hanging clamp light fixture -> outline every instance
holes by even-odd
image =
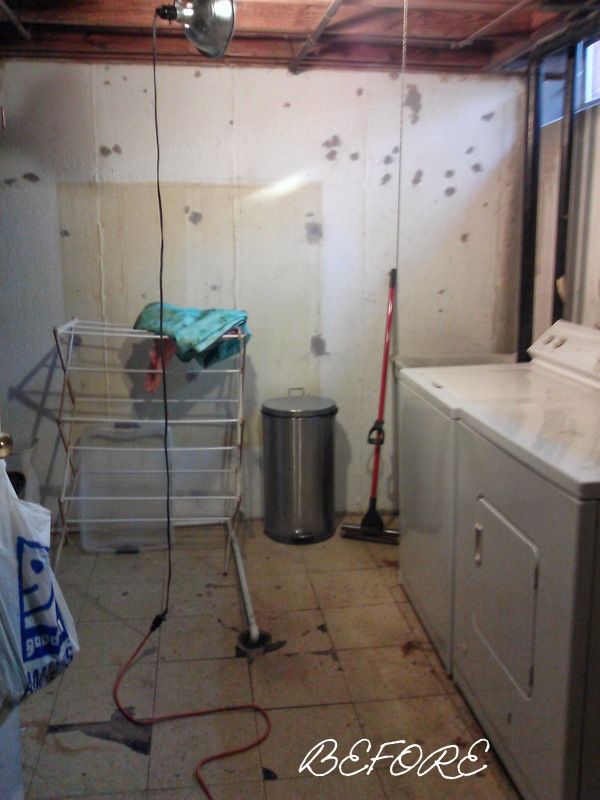
[[[225,53],[233,35],[235,14],[235,8],[233,0],[177,0],[171,5],[162,5],[156,9],[156,15],[161,19],[178,22],[182,25],[187,39],[201,52],[211,58],[221,58]]]

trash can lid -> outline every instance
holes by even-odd
[[[336,403],[329,398],[299,395],[295,396],[289,396],[270,399],[263,402],[261,410],[263,414],[270,416],[285,417],[301,417],[332,416],[336,414],[338,410]]]

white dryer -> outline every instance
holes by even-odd
[[[456,425],[464,405],[471,402],[490,403],[500,400],[518,400],[551,394],[555,396],[572,393],[572,383],[555,369],[549,368],[542,354],[547,351],[546,340],[557,342],[574,326],[559,321],[529,350],[534,360],[527,364],[500,364],[402,369],[399,374],[399,488],[401,537],[400,560],[400,580],[447,670],[451,672],[452,656],[456,464]],[[593,332],[596,341],[600,343],[600,332]]]
[[[600,376],[600,344],[598,340],[588,359],[589,375],[578,367],[571,372],[572,394],[553,394],[511,402],[465,405],[457,429],[457,476],[453,676],[526,800],[598,800],[600,791],[600,389],[586,387]],[[566,333],[563,367],[578,362],[567,346],[577,336]]]

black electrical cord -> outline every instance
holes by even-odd
[[[169,428],[167,378],[165,365],[163,328],[164,322],[164,289],[163,282],[164,260],[164,220],[160,178],[160,146],[157,103],[157,22],[158,18],[156,14],[153,19],[152,39],[153,45],[152,55],[153,73],[154,120],[156,150],[156,187],[159,217],[160,237],[159,278],[159,301],[160,305],[159,328],[159,357],[162,375],[162,392],[164,421],[163,438],[163,444],[165,463],[166,489],[166,513],[167,527],[166,531],[168,548],[168,571],[166,595],[164,610],[155,619],[153,623],[154,630],[166,619],[169,608],[172,568],[171,515],[171,478],[169,452]]]

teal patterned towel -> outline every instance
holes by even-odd
[[[182,308],[171,304],[163,303],[163,333],[176,341],[176,355],[183,361],[187,362],[194,358],[201,366],[205,367],[236,355],[240,349],[239,339],[220,339],[223,335],[235,329],[239,329],[249,337],[251,333],[247,327],[247,312],[234,309],[210,309]],[[155,333],[160,333],[160,302],[148,303],[134,323],[134,329],[145,330]]]

